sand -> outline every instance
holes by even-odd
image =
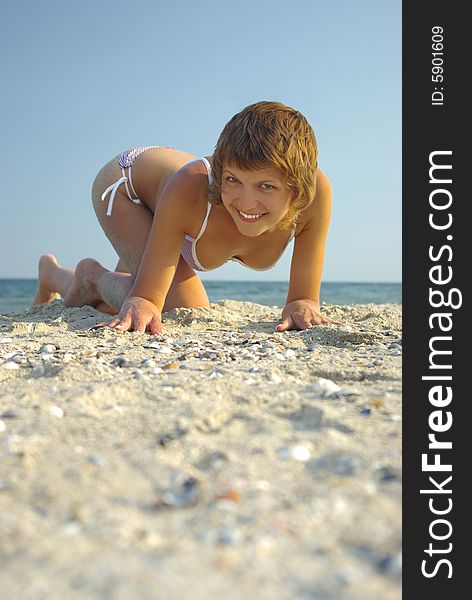
[[[178,309],[164,315],[164,336],[90,329],[104,315],[89,307],[66,309],[58,299],[20,314],[0,317],[0,595],[2,599],[219,599],[399,599],[401,595],[401,307],[397,305],[324,306],[324,313],[341,324],[275,334],[281,310],[247,302],[221,301],[205,309]]]

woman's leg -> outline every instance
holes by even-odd
[[[32,304],[35,305],[49,302],[55,299],[59,296],[64,296],[71,284],[74,278],[74,270],[64,268],[60,267],[55,257],[50,254],[46,254],[40,257],[38,268],[38,286],[35,297]]]
[[[118,311],[129,292],[136,276],[152,225],[153,214],[146,206],[133,204],[121,188],[117,189],[111,217],[106,215],[107,202],[109,198],[102,202],[101,197],[103,190],[120,177],[122,173],[114,159],[100,171],[93,185],[92,194],[93,205],[99,222],[120,258],[116,269],[121,272],[110,272],[93,259],[86,259],[79,262],[75,271],[59,267],[54,257],[42,257],[40,261],[40,282],[35,303],[47,302],[53,292],[62,294],[66,306],[75,306],[90,305],[111,313]],[[208,297],[201,281],[184,260],[180,258],[175,275],[166,299],[164,311],[177,307],[209,306]]]
[[[91,258],[82,260],[77,265],[72,283],[64,296],[64,305],[69,306],[76,306],[91,305],[104,312],[116,314],[131,290],[135,278],[132,274],[108,271],[97,261]],[[163,307],[163,313],[178,307],[201,307],[209,306],[209,300],[202,282],[184,259],[180,257],[174,277]]]

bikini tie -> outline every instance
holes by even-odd
[[[110,216],[112,212],[113,202],[118,188],[122,183],[126,183],[129,179],[125,176],[120,177],[114,184],[110,185],[101,196],[101,200],[104,201],[107,195],[111,192],[111,194],[107,209],[106,216]]]

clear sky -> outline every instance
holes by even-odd
[[[169,145],[201,156],[211,154],[225,122],[247,105],[260,100],[279,100],[303,112],[313,126],[319,145],[319,164],[333,185],[333,215],[326,253],[324,281],[401,281],[401,1],[368,0],[241,0],[230,2],[222,0],[133,0],[83,0],[79,2],[19,0],[1,3],[0,36],[2,79],[0,102],[2,189],[1,194],[0,277],[36,277],[37,256],[47,251],[55,253],[62,265],[72,267],[82,258],[91,255],[113,269],[116,256],[96,221],[90,199],[91,185],[98,170],[121,150],[142,145]],[[202,279],[245,279],[288,280],[292,244],[276,267],[262,274],[233,263],[203,275]]]

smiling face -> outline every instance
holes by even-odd
[[[260,235],[266,231],[273,230],[287,214],[292,194],[291,190],[287,187],[280,172],[274,168],[266,168],[254,170],[242,170],[231,164],[223,167],[221,190],[221,199],[226,209],[232,217],[239,231],[245,236],[252,237]]]

